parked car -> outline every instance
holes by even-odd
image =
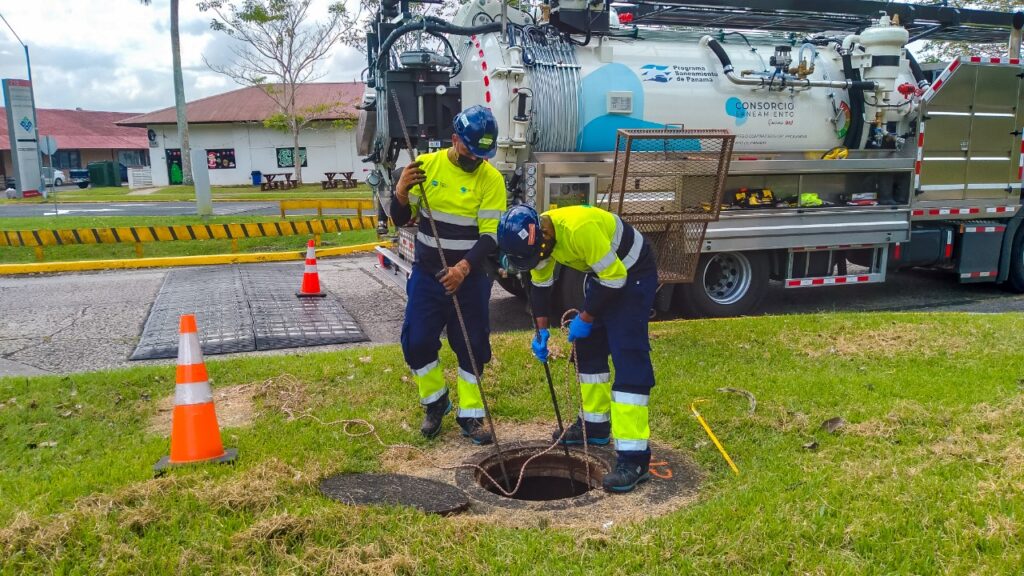
[[[87,188],[90,184],[90,178],[88,169],[71,169],[67,172],[71,183],[75,184],[82,189]]]
[[[42,174],[42,178],[44,185],[58,187],[63,185],[66,180],[64,172],[59,169],[43,168]]]

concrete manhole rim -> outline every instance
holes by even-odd
[[[478,468],[467,466],[457,469],[455,476],[455,484],[467,494],[472,501],[491,506],[511,509],[557,510],[587,506],[598,502],[609,496],[599,485],[578,496],[554,500],[535,501],[511,498],[496,494],[483,487],[477,480]],[[613,469],[616,458],[614,450],[603,447],[589,446],[585,454],[583,447],[570,447],[570,455],[582,462],[585,461],[586,454],[590,455],[591,466],[603,468],[605,473],[609,472]],[[526,441],[502,445],[502,452],[510,458],[538,452],[549,447],[551,442],[537,441]],[[495,457],[496,453],[493,447],[488,447],[467,458],[463,463],[478,466]],[[513,485],[518,478],[520,469],[508,469]],[[558,447],[548,453],[564,457],[563,447]]]

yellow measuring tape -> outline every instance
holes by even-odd
[[[700,399],[691,403],[691,410],[708,435],[720,452],[736,476],[739,475],[739,471],[737,467],[709,426],[705,420],[696,408],[696,404],[707,401],[702,399]]]

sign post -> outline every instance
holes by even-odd
[[[209,168],[206,150],[197,148],[191,148],[191,155],[193,178],[197,207],[197,215],[203,217],[207,217],[211,216],[213,212],[212,205],[212,198],[209,175]]]
[[[5,103],[14,174],[17,189],[20,197],[32,197],[40,195],[40,181],[41,171],[36,120],[31,81],[16,79],[2,79],[2,90]]]
[[[53,174],[53,156],[58,150],[56,139],[52,136],[43,136],[39,141],[39,150],[49,158],[49,165],[46,174],[50,181],[49,185],[46,184],[46,178],[43,178],[43,183],[49,191],[49,194],[53,196],[54,204],[54,209],[55,215],[58,211],[57,208],[56,197],[55,180]],[[44,197],[47,197],[45,190],[44,191]]]

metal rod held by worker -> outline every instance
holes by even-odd
[[[568,446],[564,441],[563,435],[565,430],[555,389],[554,387],[549,364],[547,359],[544,359],[543,364],[553,407],[557,422],[559,439],[560,437],[569,468],[569,479],[573,490],[575,490],[575,486],[574,482],[575,476],[573,460],[570,454]],[[536,320],[530,294],[530,285],[525,273],[521,275],[521,283],[524,287],[529,310],[534,323],[535,333],[539,337],[541,330]],[[591,466],[588,461],[585,466]]]
[[[475,358],[457,295],[454,291],[451,295],[459,326],[461,330],[473,373],[476,379],[485,413],[485,418],[489,426],[499,465],[507,491],[513,490],[505,464],[505,459],[497,435],[486,394],[484,388],[482,376]],[[442,247],[437,226],[432,214],[426,192],[422,182],[418,183],[424,213],[426,214],[440,259],[443,271],[449,267]],[[411,143],[407,127],[397,93],[391,92],[392,98],[403,133],[409,156],[413,163],[417,161],[417,154]]]

